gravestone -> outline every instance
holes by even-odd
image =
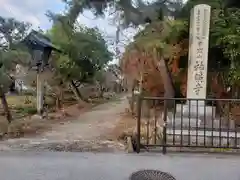
[[[169,119],[175,119],[175,123],[176,127],[179,123],[183,123],[183,126],[192,126],[190,127],[200,126],[201,121],[204,121],[204,115],[206,119],[215,119],[215,107],[210,106],[206,106],[204,99],[206,99],[207,81],[208,56],[209,40],[210,17],[211,9],[210,5],[200,4],[194,7],[191,11],[190,22],[189,47],[188,68],[187,91],[187,99],[193,99],[188,101],[183,105],[177,104],[175,118],[169,116]]]

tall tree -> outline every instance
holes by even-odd
[[[148,23],[152,24],[151,23],[156,21],[163,20],[165,16],[173,16],[177,14],[175,13],[181,10],[183,4],[181,0],[158,0],[151,3],[147,1],[143,0],[131,1],[133,0],[103,0],[99,1],[95,0],[90,1],[82,0],[63,0],[67,4],[68,10],[65,16],[56,16],[50,13],[49,14],[56,19],[64,23],[73,28],[77,18],[79,14],[85,10],[89,9],[93,11],[95,15],[103,15],[104,10],[108,7],[112,8],[115,12],[119,12],[116,18],[118,22],[122,21],[121,22],[116,33],[117,37],[116,43],[118,41],[120,28],[126,28],[130,25],[136,26]],[[162,78],[166,79],[166,84],[164,85],[168,87],[168,92],[172,91],[173,87],[170,86],[171,82],[170,81],[169,73],[165,70]],[[162,68],[167,69],[165,62],[162,66]],[[120,17],[119,15],[120,12]]]
[[[0,96],[3,107],[4,110],[8,121],[11,122],[12,118],[8,105],[7,100],[5,94],[9,89],[9,86],[12,81],[10,77],[10,73],[14,71],[15,69],[16,64],[20,64],[24,63],[27,64],[29,59],[29,54],[25,51],[21,49],[25,49],[18,43],[26,35],[30,27],[30,24],[23,22],[18,21],[12,18],[6,18],[0,17],[0,36],[1,40],[0,47],[0,65],[1,63],[0,70]]]
[[[179,12],[178,11],[177,18],[183,18],[188,20],[190,16],[190,12],[193,7],[198,4],[206,4],[210,5],[212,10],[217,9],[221,9],[219,8],[224,7],[225,3],[225,0],[188,0],[187,2]]]
[[[92,1],[84,0],[63,0],[67,5],[67,13],[64,15],[68,17],[68,23],[71,27],[75,23],[79,15],[85,10],[91,10],[96,16],[103,15],[105,10],[113,9],[113,14],[117,12],[121,12],[121,19],[124,20],[122,26],[126,28],[130,25],[134,25],[136,26],[154,21],[158,20],[160,15],[161,17],[163,13],[166,16],[175,16],[178,11],[182,8],[183,4],[183,0],[156,0],[151,3],[145,0],[139,0],[135,1],[131,0],[90,0]]]
[[[0,17],[0,31],[1,45],[1,49],[12,49],[16,48],[16,42],[18,42],[24,38],[28,32],[31,26],[29,23],[22,22],[17,20],[13,18],[6,18]]]
[[[109,51],[106,43],[98,29],[92,28],[87,28],[82,26],[76,25],[74,29],[67,25],[65,27],[63,23],[58,22],[54,24],[53,28],[51,29],[49,33],[53,43],[57,45],[64,53],[64,55],[59,55],[56,61],[56,66],[62,78],[69,82],[74,92],[79,100],[84,100],[76,85],[76,81],[78,82],[77,84],[88,82],[92,80],[96,72],[102,69],[108,62],[112,60],[112,55]]]

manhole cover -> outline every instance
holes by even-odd
[[[165,172],[160,171],[156,170],[139,170],[139,171],[132,173],[130,177],[130,180],[176,180],[173,176]]]

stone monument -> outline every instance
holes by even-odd
[[[190,23],[189,47],[188,68],[187,91],[187,99],[193,99],[188,101],[183,105],[177,104],[175,118],[169,116],[169,120],[174,118],[176,127],[181,121],[183,124],[183,126],[189,126],[193,127],[198,125],[200,128],[201,121],[204,121],[204,115],[206,119],[215,119],[215,107],[210,106],[206,106],[204,99],[206,99],[207,80],[208,56],[209,36],[210,20],[211,6],[204,4],[198,4],[191,10]]]

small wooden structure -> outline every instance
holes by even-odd
[[[29,34],[22,42],[23,43],[28,47],[29,51],[32,56],[32,66],[34,67],[38,67],[37,70],[41,70],[38,68],[43,68],[47,66],[48,66],[48,61],[52,51],[56,51],[61,52],[54,44],[52,44],[51,40],[47,37],[40,33],[36,31],[32,30]]]
[[[56,51],[60,52],[60,50],[54,45],[52,43],[50,39],[42,34],[36,31],[32,30],[30,33],[22,42],[23,43],[27,46],[29,51],[32,56],[32,60],[31,65],[32,68],[36,69],[37,73],[36,82],[37,80],[37,106],[38,114],[42,115],[44,110],[44,92],[43,87],[44,89],[44,83],[42,78],[41,80],[41,73],[39,72],[43,72],[46,67],[49,67],[49,58],[51,54],[52,51]]]

